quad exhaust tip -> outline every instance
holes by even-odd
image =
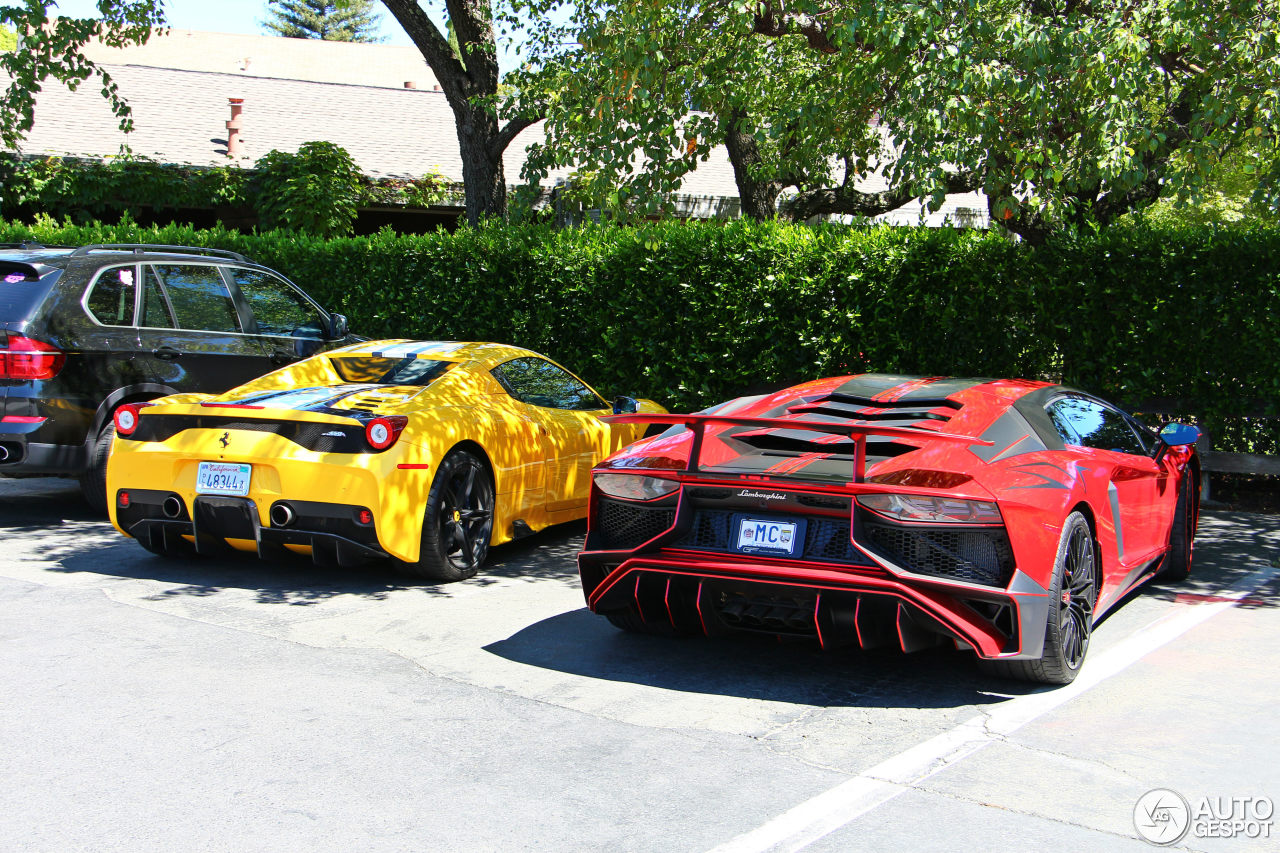
[[[8,448],[0,444],[0,462],[7,461],[10,455]]]
[[[270,508],[269,515],[270,520],[273,526],[282,528],[291,526],[296,521],[296,515],[294,511],[288,504],[282,503],[277,503]]]

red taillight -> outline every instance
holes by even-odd
[[[396,442],[408,419],[404,416],[382,416],[370,420],[366,425],[365,431],[366,439],[370,446],[376,450],[385,450]]]
[[[0,378],[15,380],[51,380],[60,371],[67,357],[57,348],[43,342],[18,335],[10,335],[6,346],[0,350]]]
[[[122,508],[128,508],[130,504],[130,494],[126,491],[120,491],[118,494],[118,505]]]
[[[371,511],[367,509],[361,509],[358,514],[358,522],[363,525],[369,525],[373,523],[373,515]]]
[[[137,428],[139,422],[140,410],[154,404],[148,403],[134,403],[120,406],[115,411],[113,418],[116,431],[119,436],[126,437],[131,436]]]

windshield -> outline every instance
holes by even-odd
[[[375,356],[335,356],[328,359],[344,382],[353,383],[427,387],[453,366],[454,362],[416,358],[412,356],[401,358],[391,358]]]

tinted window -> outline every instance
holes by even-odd
[[[241,331],[234,303],[218,269],[211,266],[185,265],[154,265],[154,269],[164,287],[178,327],[184,329],[224,332],[237,332]]]
[[[300,293],[281,279],[263,272],[239,268],[231,269],[233,279],[250,305],[260,334],[320,339],[324,337],[324,322],[318,310]]]
[[[90,313],[100,324],[108,326],[129,326],[133,324],[136,286],[136,275],[134,266],[104,269],[96,280],[86,301],[86,305]]]
[[[137,325],[146,328],[174,328],[172,313],[168,305],[167,299],[155,273],[150,267],[145,267],[143,275],[143,297],[142,314]]]
[[[351,383],[367,383],[391,385],[427,386],[451,367],[453,362],[408,357],[404,358],[389,358],[373,356],[338,356],[330,358],[330,362],[343,381]]]
[[[1057,401],[1051,404],[1049,411],[1056,424],[1060,419],[1070,425],[1079,439],[1063,439],[1087,447],[1136,454],[1145,454],[1145,450],[1122,413],[1088,399],[1069,397]]]
[[[542,359],[536,358],[523,358],[510,361],[494,369],[493,374],[513,397],[528,404],[548,408],[579,410],[592,410],[606,407],[606,403],[587,386],[562,369]]]

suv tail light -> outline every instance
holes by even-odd
[[[60,371],[66,360],[66,355],[56,348],[44,342],[18,335],[11,334],[5,347],[0,350],[0,378],[20,381],[52,379]]]
[[[132,403],[122,405],[115,410],[113,418],[116,431],[119,436],[130,437],[138,427],[140,410],[154,404],[150,403]]]

